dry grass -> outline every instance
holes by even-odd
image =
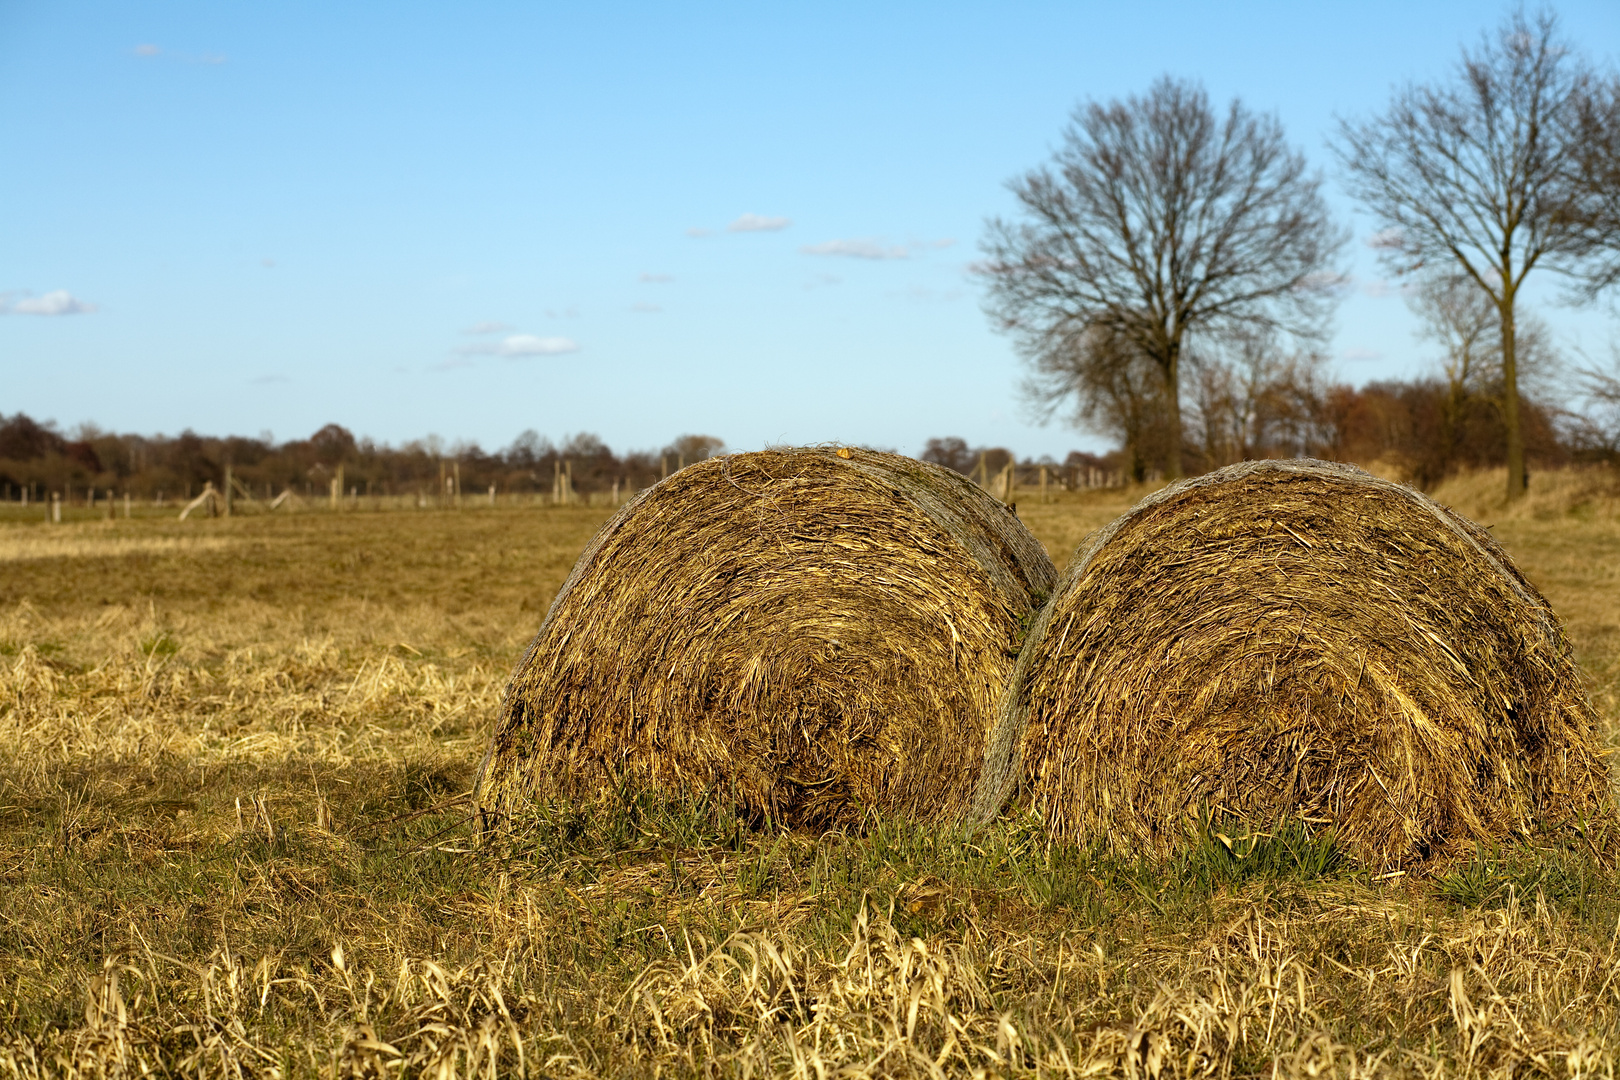
[[[230,539],[212,536],[154,536],[100,535],[81,529],[65,530],[8,530],[0,535],[0,562],[14,562],[47,559],[104,558],[131,555],[185,555],[209,551],[220,551],[233,545]]]
[[[95,538],[225,538],[225,550],[143,550],[0,566],[0,1075],[674,1075],[1611,1076],[1620,1030],[1619,880],[1577,850],[1491,849],[1438,881],[1373,881],[1304,836],[1212,838],[1158,867],[1046,844],[1035,823],[1018,819],[975,833],[874,819],[862,833],[757,832],[714,803],[621,799],[545,810],[502,844],[471,851],[464,803],[503,682],[605,510],[507,510],[74,525]],[[1608,730],[1620,719],[1620,521],[1569,516],[1504,520],[1494,532],[1563,616]],[[1104,495],[1020,510],[1059,557],[1132,499]]]
[[[620,786],[725,792],[751,820],[817,828],[857,823],[867,811],[944,821],[963,815],[974,791],[986,736],[1027,625],[1057,580],[1050,558],[1012,513],[959,474],[912,459],[853,448],[806,448],[734,455],[695,464],[641,494],[614,517],[588,546],[513,676],[478,785],[478,809],[492,821],[523,812],[535,799],[591,800]]]

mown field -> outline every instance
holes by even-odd
[[[464,805],[502,683],[606,509],[472,507],[461,511],[310,513],[177,522],[172,516],[49,525],[0,513],[0,1075],[667,1076],[1122,1076],[1611,1075],[1620,1046],[1620,872],[1577,844],[1488,851],[1429,876],[1376,880],[1345,865],[1329,841],[1294,834],[1200,843],[1173,866],[1145,866],[1047,845],[1033,822],[1014,819],[974,833],[875,820],[860,834],[758,833],[702,798],[672,805],[626,794],[593,807],[553,808],[501,844],[472,845]],[[1563,615],[1613,744],[1620,726],[1620,521],[1607,477],[1541,476],[1527,505],[1503,511],[1491,475],[1460,481],[1439,495],[1488,524]],[[1128,494],[1100,493],[1019,511],[1061,564],[1082,537],[1128,506]]]

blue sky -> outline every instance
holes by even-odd
[[[554,438],[592,430],[616,449],[653,448],[686,431],[714,434],[741,450],[776,442],[852,441],[916,452],[930,435],[953,435],[1035,456],[1104,445],[1096,436],[1030,422],[1017,401],[1018,359],[984,317],[971,263],[988,216],[1013,210],[1004,181],[1046,159],[1077,102],[1143,91],[1162,72],[1202,79],[1213,96],[1279,114],[1290,137],[1328,176],[1330,198],[1356,236],[1346,263],[1359,284],[1339,310],[1332,346],[1339,378],[1355,383],[1418,374],[1432,362],[1403,303],[1383,282],[1325,148],[1335,117],[1379,110],[1398,81],[1438,77],[1506,8],[1475,3],[835,5],[21,3],[0,0],[0,399],[0,410],[125,431],[306,435],[330,420],[392,443],[431,434],[500,448],[526,427]],[[1593,0],[1558,6],[1567,33],[1601,64],[1620,53],[1620,3]],[[1539,308],[1566,347],[1605,356],[1618,323],[1612,312],[1561,309],[1544,290]]]

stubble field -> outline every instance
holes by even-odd
[[[429,1076],[470,1075],[1127,1075],[1132,1076],[1611,1075],[1620,1044],[1620,875],[1589,849],[1557,843],[1486,852],[1429,877],[1376,880],[1345,865],[1329,841],[1297,835],[1204,840],[1173,866],[1136,865],[1046,844],[1034,822],[1013,819],[974,833],[875,820],[860,834],[758,833],[703,798],[670,804],[626,794],[591,807],[551,808],[502,843],[474,846],[464,805],[504,680],[606,509],[481,507],[469,510],[69,522],[0,521],[0,1074]],[[1488,524],[1563,617],[1613,744],[1620,725],[1620,513],[1591,476],[1542,476],[1528,505],[1503,512],[1490,475],[1459,481],[1438,496]],[[1081,538],[1127,507],[1130,494],[1100,493],[1019,511],[1061,566]]]

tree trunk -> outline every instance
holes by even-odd
[[[1510,502],[1522,498],[1527,486],[1522,432],[1520,423],[1516,357],[1515,296],[1510,277],[1504,275],[1502,298],[1499,305],[1504,380],[1503,393],[1503,417],[1506,430],[1507,498]]]

